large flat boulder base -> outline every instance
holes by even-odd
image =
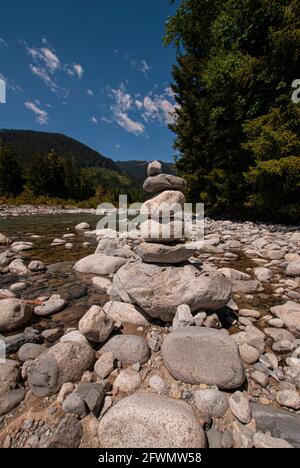
[[[245,375],[243,363],[239,355],[238,346],[227,332],[213,329],[198,327],[188,327],[174,331],[165,338],[162,347],[162,354],[163,360],[170,373],[175,379],[186,383],[216,385],[221,389],[232,389],[237,388],[242,385],[245,379]]]
[[[100,446],[104,448],[204,448],[206,444],[205,434],[197,419],[193,408],[184,402],[153,394],[147,393],[138,393],[120,400],[117,404],[104,415],[100,422],[98,431]]]
[[[216,310],[226,305],[230,298],[231,292],[231,282],[221,274],[214,272],[201,271],[190,264],[179,266],[163,266],[152,264],[142,263],[142,261],[136,261],[125,265],[118,270],[113,279],[113,285],[109,293],[116,301],[118,297],[123,302],[135,304],[141,307],[141,309],[153,318],[158,318],[166,322],[172,321],[176,312],[177,307],[182,304],[189,305],[192,312],[196,312],[200,310]]]

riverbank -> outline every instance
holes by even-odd
[[[3,365],[2,400],[0,423],[0,446],[19,447],[45,447],[56,443],[63,447],[66,440],[74,447],[99,447],[98,427],[102,440],[108,430],[111,438],[120,431],[123,438],[138,433],[135,429],[124,431],[122,427],[134,420],[124,409],[125,403],[143,413],[151,433],[156,416],[155,412],[161,403],[180,427],[188,419],[196,444],[204,430],[208,447],[241,447],[283,445],[299,446],[300,370],[299,348],[300,326],[299,232],[289,228],[245,223],[205,220],[205,241],[202,247],[190,257],[188,270],[183,266],[148,266],[137,259],[142,240],[138,230],[132,238],[110,239],[112,231],[97,232],[102,245],[98,256],[89,257],[95,250],[97,243],[95,232],[97,217],[80,213],[42,216],[20,216],[3,220],[5,235],[10,239],[0,247],[0,293],[11,298],[2,301],[2,333],[7,345],[7,364]],[[175,305],[180,303],[181,286],[195,267],[198,272],[194,281],[205,281],[207,275],[222,274],[231,284],[231,299],[225,308],[210,310],[212,297],[227,295],[217,284],[209,291],[206,306],[191,315]],[[60,373],[66,380],[47,390],[48,396],[38,395],[37,380],[43,386],[48,384],[40,372],[45,363],[51,382],[55,380],[48,348],[57,350],[56,358]],[[129,304],[113,297],[109,289],[113,283],[117,288],[128,287],[134,303]],[[165,313],[165,304],[175,318],[173,324],[151,319],[144,311]],[[6,312],[16,319],[19,313],[14,306],[20,300],[25,312],[14,331],[3,331],[11,322]],[[81,358],[70,369],[65,368],[63,356],[68,352]],[[151,267],[160,274],[172,276],[150,281]],[[88,406],[87,388],[96,398],[95,406]],[[143,289],[144,293],[125,285],[133,275],[133,283]],[[182,274],[180,283],[171,287],[175,271]],[[181,344],[182,333],[191,341],[191,350]],[[119,409],[123,422],[120,427],[112,414]],[[203,375],[211,369],[213,381],[206,382]],[[74,229],[85,221],[90,224],[90,229]],[[139,396],[142,391],[146,406],[153,408],[148,414]],[[157,298],[153,310],[146,294]],[[177,442],[180,446],[185,439],[185,434],[179,433]],[[190,420],[190,414],[197,414],[197,426]],[[239,382],[232,381],[231,363]],[[196,238],[197,228],[194,224],[191,240]],[[193,288],[193,294],[201,294],[202,289]],[[113,348],[115,340],[121,340],[117,347]],[[202,379],[194,382],[198,372]],[[224,346],[222,357],[219,352],[220,346]],[[196,333],[202,348],[198,348]],[[269,429],[273,438],[265,434]],[[194,376],[191,382],[190,370]],[[134,305],[137,300],[141,307]]]
[[[5,205],[0,205],[0,218],[14,217],[23,216],[42,215],[71,214],[96,214],[96,209],[92,208],[81,208],[73,206],[51,205],[33,205],[29,204],[21,205],[7,205],[3,204]]]

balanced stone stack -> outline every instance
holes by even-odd
[[[161,164],[157,161],[152,162],[148,165],[148,177],[144,183],[144,190],[148,193],[155,194],[152,198],[142,205],[140,215],[146,219],[141,225],[141,234],[146,242],[160,242],[164,244],[176,241],[182,241],[184,234],[183,211],[184,209],[185,197],[183,193],[186,187],[186,182],[182,178],[172,175],[161,173]]]
[[[186,187],[186,183],[182,178],[161,173],[161,164],[157,160],[148,166],[148,177],[144,184],[144,189],[149,193],[155,194],[153,198],[144,203],[141,209],[141,214],[147,218],[141,225],[142,243],[137,247],[136,252],[139,258],[135,262],[130,261],[116,272],[113,279],[113,285],[110,291],[112,299],[137,305],[148,315],[166,322],[172,321],[179,305],[186,304],[195,313],[201,310],[216,310],[226,305],[230,298],[231,292],[231,282],[220,273],[204,270],[187,261],[197,250],[197,244],[184,243],[183,210],[185,199],[183,192]]]

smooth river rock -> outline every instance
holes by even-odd
[[[119,298],[124,302],[136,304],[151,317],[160,319],[167,322],[172,320],[176,312],[177,307],[182,304],[189,305],[192,312],[196,312],[200,310],[216,310],[226,305],[230,298],[231,292],[231,284],[227,278],[220,274],[215,272],[199,271],[197,268],[190,264],[182,266],[162,266],[144,263],[137,261],[126,265],[120,268],[113,278],[113,285],[110,291],[111,297]]]
[[[145,326],[148,324],[148,320],[138,311],[134,305],[115,301],[116,302],[110,301],[104,305],[103,310],[116,322],[120,322],[123,324],[128,323],[126,324],[131,324],[137,326]]]
[[[205,434],[202,428],[199,424],[193,409],[187,404],[181,401],[177,401],[166,397],[147,393],[139,393],[125,398],[120,401],[104,415],[100,422],[98,432],[99,436],[100,446],[106,448],[204,448],[206,444]]]
[[[125,365],[130,365],[138,363],[143,364],[147,362],[150,357],[150,350],[146,342],[143,337],[138,336],[134,335],[116,335],[111,338],[101,349],[101,353],[111,352],[116,359]]]
[[[70,342],[62,342],[55,345],[32,362],[29,367],[27,373],[29,385],[33,393],[38,396],[43,397],[58,393],[63,384],[67,382],[75,382],[81,379],[82,374],[87,370],[92,368],[94,361],[94,352],[88,344],[68,341]]]
[[[114,321],[101,307],[97,306],[92,306],[86,314],[82,318],[79,322],[79,331],[89,340],[93,342],[100,343],[104,342],[110,335],[114,328]]]
[[[13,298],[8,299],[0,300],[0,332],[11,332],[19,329],[25,325],[31,320],[32,314],[32,307],[21,300]]]
[[[300,304],[292,301],[289,301],[282,305],[271,307],[271,312],[276,315],[279,319],[283,320],[285,326],[292,331],[297,331],[295,332],[300,333]]]
[[[122,266],[126,263],[126,259],[119,257],[114,257],[98,254],[93,254],[82,259],[77,262],[74,267],[75,271],[82,273],[91,273],[97,275],[111,275],[115,273]]]
[[[245,379],[245,375],[243,363],[239,355],[238,347],[235,342],[226,332],[213,329],[198,327],[186,327],[188,328],[179,329],[169,334],[165,339],[162,346],[162,354],[163,360],[170,373],[175,379],[186,383],[197,384],[217,385],[220,389],[233,389],[242,385]]]

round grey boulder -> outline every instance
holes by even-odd
[[[179,329],[169,334],[165,339],[162,346],[162,355],[164,362],[170,373],[175,379],[186,383],[216,385],[222,389],[231,389],[236,388],[243,384],[245,379],[245,375],[243,363],[239,355],[238,347],[234,340],[225,331],[199,327],[186,327],[188,328]]]
[[[210,415],[208,416],[219,418],[224,416],[228,408],[228,400],[225,394],[217,390],[211,389],[203,389],[194,391],[194,398],[196,407],[200,410],[203,415]]]
[[[101,349],[101,353],[111,352],[116,359],[125,365],[131,365],[137,363],[144,364],[149,360],[150,356],[150,350],[146,342],[143,337],[138,336],[134,335],[116,335],[111,338]]]
[[[0,332],[11,332],[19,329],[27,324],[31,320],[32,314],[32,307],[21,300],[13,298],[7,298],[9,299],[0,300]]]
[[[27,372],[28,382],[33,394],[42,397],[58,393],[63,384],[67,382],[75,382],[80,380],[84,372],[91,369],[94,363],[94,352],[88,344],[73,341],[58,343],[37,358],[30,365]]]
[[[198,422],[195,414],[192,408],[186,403],[155,394],[139,393],[125,398],[120,401],[104,415],[100,422],[98,431],[100,446],[104,448],[204,448],[206,445],[206,440],[204,432]]]

